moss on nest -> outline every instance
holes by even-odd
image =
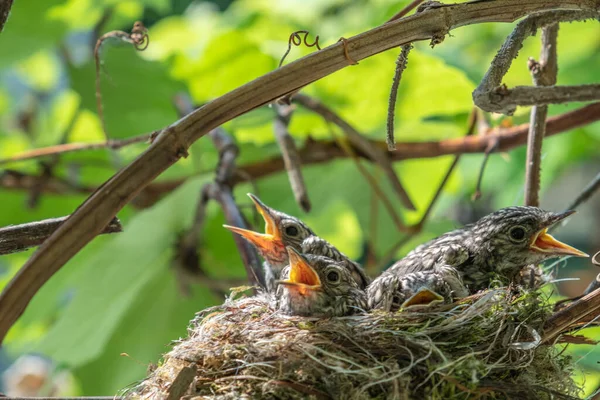
[[[190,325],[188,338],[177,342],[172,351],[165,355],[162,364],[143,382],[129,393],[130,397],[152,398],[178,398],[184,394],[203,399],[228,399],[249,398],[282,399],[310,398],[319,399],[423,399],[466,398],[473,395],[483,398],[518,398],[525,399],[568,398],[577,394],[578,390],[571,377],[572,368],[569,357],[560,354],[556,347],[539,345],[539,332],[552,307],[536,292],[512,292],[507,289],[494,289],[452,305],[440,305],[394,313],[375,312],[371,314],[321,320],[281,315],[270,309],[266,295],[226,301],[223,305],[200,312]],[[183,377],[183,371],[194,371],[188,378]],[[172,384],[179,374],[178,384]]]

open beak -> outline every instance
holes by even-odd
[[[317,273],[307,260],[301,254],[291,247],[287,247],[287,248],[291,270],[288,279],[278,281],[279,284],[296,287],[299,292],[304,295],[313,290],[319,290],[321,287],[321,281]]]
[[[557,255],[566,255],[581,257],[589,257],[589,255],[575,248],[557,240],[554,237],[547,233],[548,226],[537,233],[533,239],[530,248],[535,251]],[[550,225],[553,225],[573,214],[576,211],[568,211],[563,213],[554,215],[549,222]]]
[[[271,209],[263,203],[255,196],[251,194],[247,194],[252,200],[257,210],[265,222],[265,233],[260,233],[245,229],[228,225],[222,225],[227,229],[240,235],[253,244],[262,251],[266,253],[279,253],[282,249],[279,248],[283,246],[281,239],[281,233],[278,228],[276,221],[272,214]]]

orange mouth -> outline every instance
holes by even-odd
[[[306,295],[309,291],[318,290],[322,287],[321,281],[317,273],[314,269],[304,257],[294,249],[290,247],[287,247],[288,255],[291,268],[288,280],[277,281],[280,284],[297,287],[296,288],[300,294]]]
[[[559,255],[568,255],[580,257],[589,257],[589,255],[575,248],[557,240],[554,237],[547,233],[548,228],[544,228],[535,236],[530,246],[532,250],[544,253],[549,253]]]
[[[265,222],[265,232],[264,234],[241,228],[227,225],[222,225],[227,229],[240,235],[257,247],[263,254],[278,255],[284,253],[284,246],[281,237],[281,233],[278,228],[277,222],[272,215],[269,208],[255,196],[251,194],[248,194],[255,206],[257,210]]]

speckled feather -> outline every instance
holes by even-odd
[[[292,286],[279,285],[273,299],[273,306],[284,314],[317,317],[329,317],[350,315],[367,309],[366,293],[359,285],[354,276],[348,268],[335,260],[321,256],[304,254],[303,256],[318,274],[322,285],[320,289],[314,290],[309,290],[304,294]],[[328,280],[328,274],[332,271],[336,271],[339,275],[339,282],[333,283]],[[282,271],[281,279],[288,279],[291,267],[288,266]]]
[[[541,229],[551,224],[555,219],[556,214],[533,207],[509,207],[497,211],[482,218],[475,223],[450,232],[417,247],[374,280],[368,289],[369,305],[373,308],[384,308],[393,303],[391,299],[408,291],[415,291],[419,288],[410,286],[409,280],[420,281],[412,278],[411,274],[430,271],[446,280],[452,291],[452,297],[461,297],[488,287],[493,274],[511,279],[527,264],[536,264],[554,256],[550,254],[538,253],[529,251],[530,238]],[[526,232],[525,239],[519,243],[514,243],[508,235],[509,230],[517,225],[523,227]]]

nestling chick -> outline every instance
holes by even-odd
[[[419,282],[420,288],[410,287],[410,282],[404,279],[414,273],[431,271],[432,282],[442,279],[448,284],[454,298],[468,295],[488,287],[492,278],[496,276],[510,280],[524,267],[530,264],[537,264],[551,258],[569,256],[587,257],[587,254],[557,240],[547,233],[549,227],[571,215],[574,211],[559,213],[548,212],[535,207],[518,206],[501,209],[482,218],[475,223],[445,234],[418,247],[388,269],[369,286],[368,291],[369,307],[388,310],[393,309],[393,305],[404,301],[407,293],[413,293],[423,287],[423,281]]]
[[[291,247],[287,247],[290,263],[282,272],[282,280],[277,281],[279,286],[275,294],[275,308],[286,314],[291,315],[318,317],[329,317],[349,315],[366,309],[367,304],[365,291],[360,288],[352,273],[344,266],[334,260],[322,256],[312,255],[303,255]]]
[[[288,255],[286,250],[286,246],[290,246],[301,251],[301,244],[307,238],[315,233],[305,224],[297,218],[288,215],[266,206],[259,198],[251,194],[248,194],[265,223],[265,234],[227,225],[223,226],[234,232],[239,234],[255,246],[259,253],[265,260],[263,265],[267,290],[271,292],[275,290],[274,281],[279,279],[282,270],[288,263]]]
[[[267,206],[254,195],[248,193],[265,222],[265,234],[225,225],[227,229],[239,234],[255,246],[264,259],[265,280],[267,284],[267,290],[271,292],[276,289],[274,281],[279,279],[282,270],[289,262],[286,247],[291,247],[300,253],[325,256],[339,262],[352,272],[360,287],[364,289],[370,282],[360,265],[350,259],[327,241],[319,237],[303,222],[297,218],[271,208]]]

